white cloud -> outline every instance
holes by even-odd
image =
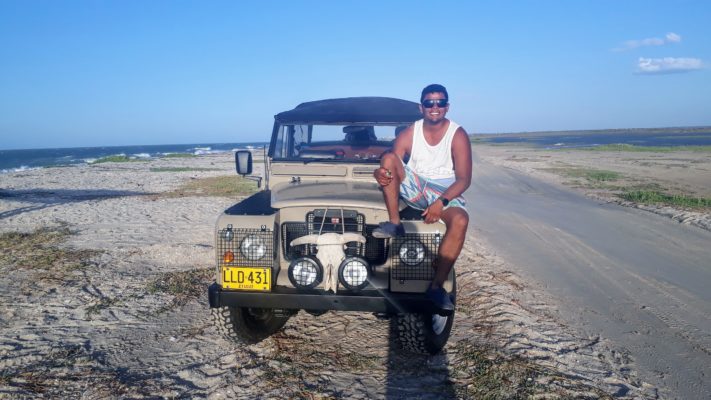
[[[704,67],[702,60],[695,58],[675,58],[671,57],[659,58],[646,58],[640,57],[638,61],[638,73],[645,74],[658,74],[671,73],[688,72],[701,69]]]
[[[667,33],[665,37],[667,43],[676,43],[681,42],[681,36],[677,34],[672,32],[673,33]]]
[[[681,42],[681,36],[675,33],[671,32],[666,34],[664,38],[647,38],[639,40],[629,40],[624,42],[621,47],[615,48],[614,47],[613,51],[625,51],[635,49],[640,47],[653,46],[661,46],[670,43],[677,43]]]

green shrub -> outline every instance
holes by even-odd
[[[600,170],[587,168],[568,167],[570,168],[546,168],[542,170],[573,178],[583,178],[590,181],[599,182],[614,181],[619,179],[623,176],[618,172],[606,170]]]
[[[92,164],[95,164],[111,162],[128,162],[145,161],[143,160],[129,157],[125,155],[112,155],[114,156],[109,156],[100,158],[92,162]]]
[[[152,172],[187,172],[208,171],[220,171],[220,169],[211,168],[189,167],[154,167],[149,169]]]
[[[627,144],[609,144],[605,145],[575,148],[576,150],[597,151],[607,151],[630,152],[663,152],[665,153],[679,151],[704,152],[711,152],[711,146],[705,146],[701,145],[697,146],[690,145],[684,146],[642,146]]]
[[[658,191],[642,190],[635,190],[633,191],[628,191],[619,195],[623,199],[637,203],[646,204],[660,204],[674,206],[679,206],[694,209],[698,209],[711,208],[711,198],[698,198],[684,195],[670,194],[666,194]]]
[[[251,194],[257,192],[257,187],[256,182],[236,176],[218,176],[191,180],[181,187],[171,192],[167,192],[161,195],[167,197],[200,196],[233,197],[239,197]]]
[[[169,153],[164,156],[166,158],[193,158],[197,157],[196,155],[189,153]]]

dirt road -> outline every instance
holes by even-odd
[[[547,183],[516,171],[487,163],[476,155],[474,182],[467,195],[472,212],[471,234],[485,239],[491,249],[531,286],[540,288],[557,298],[561,316],[586,334],[606,338],[636,363],[640,378],[663,388],[659,395],[665,398],[706,399],[711,397],[711,273],[711,232],[643,211],[593,200],[571,190]]]

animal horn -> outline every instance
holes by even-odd
[[[342,242],[344,243],[353,242],[358,241],[356,242],[365,243],[367,239],[363,236],[359,234],[353,233],[344,233],[342,236]]]
[[[318,236],[319,235],[308,235],[297,238],[291,241],[290,246],[295,246],[305,244],[317,244]]]

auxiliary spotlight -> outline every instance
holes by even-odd
[[[363,289],[367,285],[367,281],[369,268],[368,262],[359,257],[347,257],[340,265],[338,270],[339,280],[341,284],[351,291],[358,291]]]
[[[288,276],[292,284],[299,289],[311,289],[319,285],[323,278],[323,269],[319,261],[314,257],[307,256],[305,257],[301,257],[292,261],[288,269]]]

